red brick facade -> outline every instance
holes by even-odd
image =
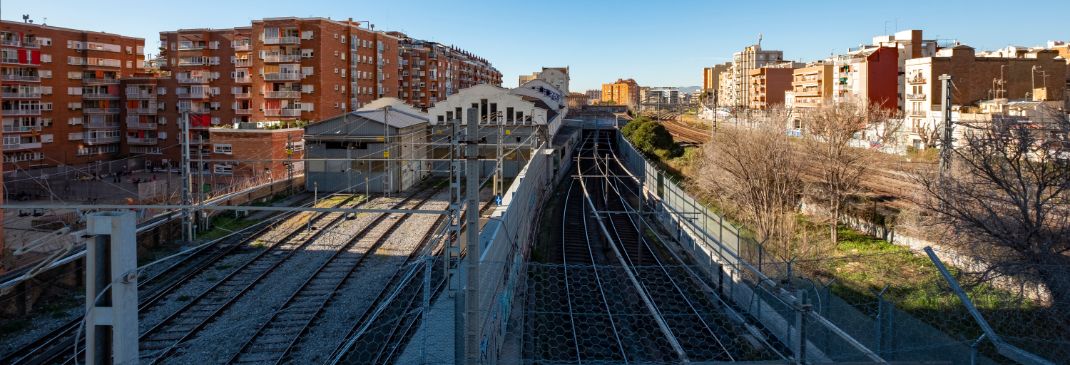
[[[3,120],[5,170],[24,169],[42,166],[75,165],[113,159],[120,155],[121,103],[120,80],[144,68],[144,39],[105,33],[84,31],[27,23],[0,21],[0,86],[3,90],[0,111]]]

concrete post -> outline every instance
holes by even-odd
[[[118,212],[102,212],[89,215],[86,232],[96,236],[87,244],[86,265],[86,364],[136,364],[138,360],[138,310],[136,236],[136,218],[132,211]]]
[[[466,196],[466,219],[465,226],[466,232],[465,253],[465,288],[464,292],[465,308],[465,364],[477,364],[480,360],[481,327],[479,298],[480,280],[480,271],[479,262],[481,251],[479,244],[479,201],[478,197],[481,161],[479,161],[479,127],[477,109],[472,108],[467,110],[467,135],[465,156],[466,160],[466,176],[465,180]]]

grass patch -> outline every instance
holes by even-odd
[[[246,228],[258,222],[250,219],[237,218],[231,216],[221,215],[212,218],[212,225],[213,229],[201,234],[199,238],[206,240],[211,240],[219,238],[231,233]]]

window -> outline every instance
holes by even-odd
[[[233,172],[233,166],[228,164],[215,164],[214,167],[214,174],[231,175]]]
[[[214,144],[213,147],[214,147],[213,151],[214,153],[225,154],[232,154],[232,145],[230,144]]]
[[[41,54],[41,62],[44,63],[50,63],[52,62],[52,58],[50,54]]]

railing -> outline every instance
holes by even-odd
[[[83,124],[85,128],[94,129],[119,129],[121,124],[117,123],[93,122],[92,122]]]
[[[103,93],[83,93],[82,95],[83,99],[107,99],[109,100],[114,99],[118,99],[121,97],[118,95]]]
[[[264,61],[269,63],[290,62],[298,62],[302,59],[300,54],[270,54],[268,55],[264,55],[263,58]]]
[[[268,73],[264,74],[264,79],[270,81],[293,81],[300,80],[302,76],[301,73],[293,72],[287,72],[283,73]]]
[[[102,144],[117,143],[122,139],[118,136],[106,136],[104,137],[87,137],[83,139],[84,143],[89,145]]]
[[[133,137],[127,136],[127,143],[134,145],[154,145],[158,144],[158,138],[145,138]]]
[[[84,108],[82,112],[89,114],[117,114],[120,112],[120,108],[114,107],[110,107],[106,108]]]
[[[926,111],[922,110],[912,110],[908,112],[908,115],[912,117],[926,117],[927,115]]]
[[[0,114],[2,114],[5,116],[36,116],[41,114],[41,109],[6,109],[4,110],[0,110]]]
[[[22,133],[36,131],[41,131],[41,126],[37,125],[25,126],[24,124],[19,126],[3,126],[3,133]]]
[[[0,39],[0,45],[4,46],[19,47],[21,46],[21,41],[18,39]]]
[[[41,96],[40,91],[21,91],[19,92],[4,92],[1,94],[3,98],[40,98]]]
[[[4,74],[0,76],[0,80],[7,81],[12,81],[33,82],[40,82],[40,75],[22,75],[8,74]]]
[[[908,100],[926,100],[926,95],[924,94],[907,94],[906,96]]]
[[[176,78],[179,83],[208,83],[208,76],[177,76]]]
[[[301,98],[301,91],[267,91],[263,94],[265,94],[265,98]]]
[[[9,64],[19,65],[36,66],[40,66],[40,64],[38,63],[23,62],[16,58],[14,59],[0,59],[0,63]]]
[[[154,130],[158,129],[158,123],[134,122],[128,121],[126,124],[128,129],[147,130]]]
[[[252,60],[250,59],[236,59],[234,63],[235,67],[251,67],[252,65]]]
[[[251,50],[251,45],[249,44],[234,44],[233,47],[235,51],[247,51]]]
[[[251,83],[251,77],[247,75],[242,77],[241,76],[233,78],[236,83]]]
[[[127,112],[130,114],[156,114],[158,111],[158,107],[156,103],[152,103],[148,105],[150,106],[141,107],[127,108]]]
[[[182,46],[181,44],[177,46],[177,50],[180,51],[203,50],[206,47],[203,45],[196,45]]]
[[[300,38],[296,36],[285,36],[283,37],[260,37],[264,44],[272,45],[279,44],[300,44]]]
[[[82,78],[82,82],[86,84],[119,84],[121,80],[113,78]]]
[[[32,149],[41,148],[41,142],[23,143],[18,143],[10,144],[5,141],[3,147],[5,151],[10,151],[28,149]]]
[[[908,83],[913,84],[923,84],[927,83],[927,79],[924,77],[920,75],[916,75],[908,79]]]
[[[201,90],[203,91],[191,92],[177,95],[181,98],[185,98],[202,99],[210,97],[212,95],[206,90]]]
[[[246,98],[250,98],[251,96],[252,95],[248,92],[244,92],[242,93],[234,93],[234,97],[239,99]]]
[[[247,108],[245,109],[234,109],[235,114],[238,115],[251,115],[252,110]]]
[[[126,91],[126,97],[132,99],[156,99],[156,94],[150,91]]]
[[[297,117],[301,115],[301,109],[264,109],[264,116],[287,117]]]

